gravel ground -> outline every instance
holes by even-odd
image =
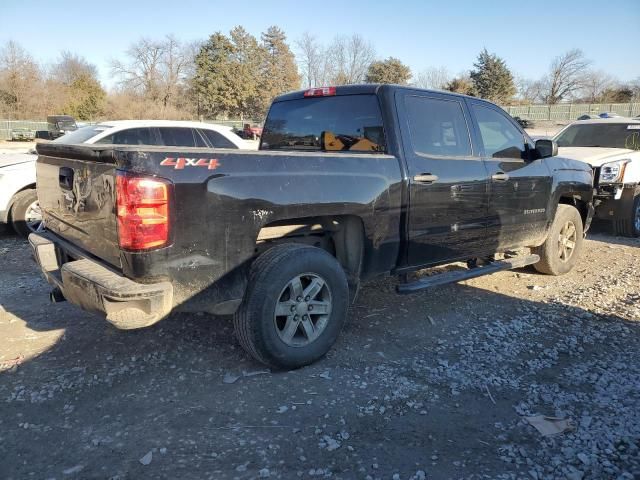
[[[590,235],[579,267],[564,277],[541,276],[529,269],[501,273],[405,297],[394,295],[394,279],[384,279],[367,285],[350,311],[350,320],[335,348],[318,364],[292,372],[270,372],[247,357],[233,339],[229,318],[177,314],[144,331],[122,332],[68,304],[49,305],[46,286],[29,257],[26,242],[5,234],[0,242],[0,479],[272,478],[397,479],[501,478],[640,479],[640,240],[621,239],[600,233]],[[572,430],[545,438],[524,419],[537,414],[571,420]]]

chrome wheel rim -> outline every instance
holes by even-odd
[[[35,201],[30,204],[26,210],[24,218],[26,224],[29,229],[34,232],[38,231],[39,228],[42,222],[42,214],[40,206],[38,201]]]
[[[324,279],[315,273],[305,273],[292,278],[282,290],[275,307],[274,318],[274,325],[279,338],[287,345],[293,347],[304,347],[315,341],[327,327],[332,308],[332,300],[330,288]]]
[[[575,225],[572,221],[567,221],[560,231],[558,242],[558,254],[561,261],[565,262],[569,261],[572,256],[575,249],[577,238],[577,231]]]

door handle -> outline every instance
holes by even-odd
[[[438,180],[440,178],[436,175],[435,175],[428,173],[424,174],[415,175],[413,178],[414,182],[425,183],[429,184]]]
[[[492,180],[502,182],[509,180],[509,175],[503,172],[498,172],[494,174],[491,176]]]

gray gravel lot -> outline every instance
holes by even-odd
[[[195,315],[175,315],[144,331],[122,332],[68,304],[49,305],[47,287],[30,259],[26,242],[7,234],[0,239],[0,478],[95,478],[128,479],[151,478],[267,478],[404,479],[497,478],[640,479],[640,241],[591,233],[579,267],[564,277],[542,276],[529,269],[501,273],[407,297],[395,296],[393,279],[385,279],[366,285],[350,313],[349,323],[329,357],[312,366],[291,372],[269,372],[246,356],[234,340],[229,319]],[[536,414],[571,419],[574,429],[553,437],[544,437],[523,419]]]

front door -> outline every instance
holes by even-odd
[[[488,175],[481,158],[473,149],[469,127],[470,119],[462,97],[444,94],[406,90],[397,93],[396,100],[403,132],[402,140],[410,178],[410,189],[408,231],[408,263],[413,266],[435,264],[467,257],[493,247],[486,245],[485,236],[488,207]]]
[[[543,159],[530,160],[534,148],[527,135],[520,128],[515,121],[499,108],[487,103],[469,100],[471,110],[478,126],[478,134],[483,151],[483,158],[487,167],[490,183],[488,230],[487,236],[496,243],[499,250],[523,246],[531,246],[544,236],[547,226],[547,209],[551,187],[551,173]]]

